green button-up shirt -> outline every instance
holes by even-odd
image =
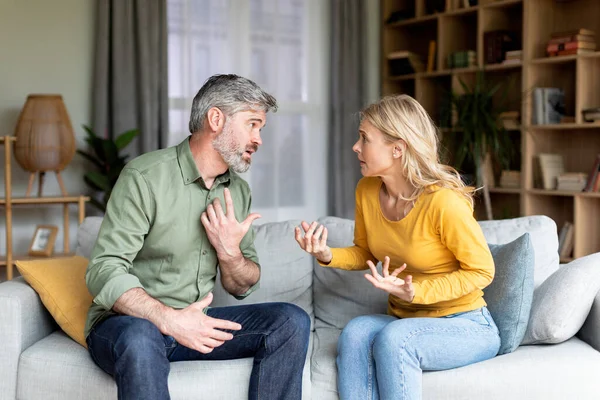
[[[144,289],[150,296],[173,308],[183,308],[203,298],[213,289],[217,272],[218,259],[215,251],[208,239],[200,218],[209,203],[218,197],[225,209],[223,190],[227,186],[231,193],[237,220],[242,222],[250,212],[251,196],[249,185],[234,172],[229,171],[217,177],[210,190],[206,188],[192,156],[188,138],[177,146],[148,153],[134,159],[122,171],[111,195],[98,237],[92,252],[86,274],[86,284],[94,299],[88,313],[85,329],[86,338],[95,323],[113,314],[112,308],[117,299],[128,290],[139,287]],[[241,241],[240,248],[244,256],[258,265],[258,259],[254,245],[254,232],[252,227]],[[258,282],[243,295],[235,297],[244,298],[258,287]]]

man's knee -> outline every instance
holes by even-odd
[[[271,311],[278,316],[279,324],[279,329],[288,338],[294,338],[301,343],[308,343],[311,323],[309,315],[304,310],[298,306],[290,303],[273,303]]]
[[[131,351],[133,356],[141,356],[155,352],[165,352],[164,339],[158,328],[151,322],[145,319],[130,317],[129,321],[123,326],[120,334],[115,342],[115,351],[122,354],[126,351]]]

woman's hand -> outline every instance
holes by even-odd
[[[322,263],[327,264],[331,262],[332,258],[332,253],[330,248],[326,244],[328,231],[324,226],[314,222],[310,225],[303,220],[301,224],[304,231],[304,237],[302,237],[302,233],[300,227],[295,227],[295,238],[302,249],[316,258]]]
[[[414,289],[412,283],[412,275],[407,275],[404,280],[397,277],[399,273],[403,271],[406,267],[406,263],[389,274],[390,257],[386,256],[383,263],[383,276],[379,274],[374,263],[370,260],[366,261],[373,275],[365,274],[365,278],[371,282],[376,288],[383,290],[407,302],[412,302],[414,295]]]

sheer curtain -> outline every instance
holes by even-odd
[[[242,176],[250,183],[253,194],[253,209],[264,217],[256,222],[296,219],[312,220],[326,214],[326,167],[328,83],[328,3],[320,0],[167,0],[168,8],[169,95],[170,146],[177,144],[189,134],[187,127],[192,98],[207,78],[215,73],[235,73],[250,78],[277,98],[280,111],[267,117],[267,125],[263,130],[263,144],[254,157],[251,169]]]

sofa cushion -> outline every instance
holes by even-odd
[[[546,280],[536,291],[534,295],[530,318],[523,344],[559,343],[569,339],[581,328],[589,313],[595,298],[600,289],[600,252],[584,257],[563,266]]]
[[[495,263],[495,276],[492,282],[484,291],[484,296],[489,310],[499,330],[501,340],[501,344],[498,354],[505,354],[514,351],[520,344],[525,334],[529,318],[533,294],[533,282],[534,254],[529,234],[526,233],[509,243],[500,245],[489,245]]]
[[[314,293],[315,327],[333,327],[341,329],[354,317],[367,314],[385,314],[387,310],[387,303],[388,293],[373,287],[371,283],[364,278],[365,271],[348,271],[331,268],[322,267],[314,260]],[[354,221],[335,217],[319,218],[319,222],[328,228],[328,246],[333,247],[342,247],[351,246],[353,242]]]
[[[550,218],[545,216],[529,216],[525,217],[504,220],[486,221],[479,222],[487,242],[494,244],[504,244],[513,241],[525,233],[529,233],[535,255],[534,282],[535,289],[548,277],[557,270],[559,266],[558,245],[558,239],[556,223]]]
[[[86,217],[82,223],[78,228],[77,233],[77,244],[75,253],[86,258],[90,258],[93,247],[95,244],[103,219],[102,217]]]
[[[65,332],[82,346],[87,347],[84,335],[84,329],[87,313],[92,301],[92,297],[89,293],[85,284],[85,273],[88,263],[86,258],[79,256],[72,257],[16,261],[17,268],[28,284],[38,293],[43,304],[61,328]]]
[[[23,352],[20,359],[18,374],[17,399],[23,399],[100,400],[117,399],[117,389],[113,378],[101,370],[92,360],[87,350],[76,344],[60,331],[57,331],[37,342]],[[248,398],[249,378],[253,363],[252,357],[243,359],[220,361],[191,361],[171,363],[171,370],[169,376],[169,388],[172,400],[195,399],[199,398],[240,400]],[[303,399],[310,399],[310,370],[308,360],[303,371]]]
[[[297,221],[284,221],[286,222],[267,223],[254,227],[256,235],[255,244],[261,267],[260,288],[242,300],[237,300],[223,289],[218,275],[215,285],[213,306],[227,306],[268,302],[287,302],[295,304],[304,309],[311,318],[311,322],[314,326],[313,297],[312,285],[313,281],[312,257],[301,249],[294,238],[294,228],[301,222]]]

